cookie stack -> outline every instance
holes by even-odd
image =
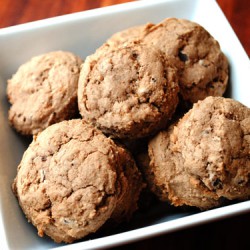
[[[7,92],[11,105],[9,115],[10,124],[20,133],[34,135],[33,140],[18,167],[18,172],[13,185],[13,190],[26,216],[37,228],[40,236],[46,234],[57,242],[72,242],[98,230],[109,221],[120,222],[130,218],[136,210],[140,194],[146,182],[148,187],[160,200],[168,202],[176,206],[186,205],[206,209],[221,205],[225,199],[246,199],[250,197],[249,187],[250,165],[249,157],[250,109],[233,100],[221,97],[225,92],[228,82],[228,62],[217,41],[199,24],[186,20],[174,18],[168,18],[157,24],[150,23],[116,33],[82,63],[80,58],[68,52],[57,51],[36,57],[19,68],[17,72],[8,82]],[[142,137],[148,150],[139,153],[128,145],[136,145]],[[77,114],[82,117],[75,119]]]

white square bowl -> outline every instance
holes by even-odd
[[[1,249],[47,249],[51,248],[63,250],[70,249],[98,249],[113,246],[182,229],[188,227],[250,211],[250,201],[243,202],[199,213],[185,213],[178,209],[170,209],[170,211],[162,212],[162,208],[157,207],[133,219],[131,228],[127,227],[109,236],[95,237],[91,240],[84,240],[69,245],[57,244],[46,238],[39,238],[34,227],[28,223],[11,191],[11,185],[16,173],[16,168],[28,143],[10,128],[7,120],[8,104],[6,96],[6,82],[21,64],[25,62],[33,56],[53,50],[67,50],[77,54],[83,58],[90,54],[115,32],[131,26],[152,22],[156,23],[167,17],[185,18],[197,22],[206,28],[219,42],[223,51],[229,59],[230,67],[230,81],[229,96],[250,107],[250,64],[249,59],[226,19],[217,4],[214,0],[148,0],[129,3],[82,12],[6,28],[0,30],[0,125],[0,137],[1,141],[0,148],[0,229]]]

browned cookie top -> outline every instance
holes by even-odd
[[[7,93],[9,100],[12,105],[9,111],[9,121],[16,130],[23,134],[29,135],[37,133],[52,124],[63,120],[72,118],[78,112],[77,105],[77,87],[80,69],[80,66],[83,60],[69,52],[60,51],[56,51],[33,57],[32,59],[21,66],[8,82]]]
[[[249,158],[250,152],[250,109],[231,99],[227,99],[220,97],[209,97],[204,100],[197,103],[180,121],[176,126],[158,134],[149,144],[150,167],[148,172],[150,173],[149,179],[153,182],[152,186],[161,199],[165,200],[168,199],[175,205],[185,205],[196,206],[202,209],[210,208],[221,204],[221,199],[225,198],[230,200],[237,199],[248,199],[250,196],[249,181],[250,171],[250,162]]]
[[[96,53],[88,57],[83,65],[80,75],[78,90],[78,103],[80,112],[83,118],[90,121],[106,133],[118,138],[137,138],[149,135],[166,124],[171,117],[175,109],[178,102],[178,87],[176,81],[176,71],[171,65],[164,67],[167,63],[162,55],[159,51],[144,44],[136,42],[127,45],[118,47],[107,44],[98,49]]]
[[[172,64],[176,66],[178,70],[180,90],[180,94],[184,100],[193,103],[203,99],[208,96],[222,96],[226,88],[228,80],[228,62],[221,50],[218,42],[201,26],[194,22],[187,20],[175,18],[167,18],[158,24],[148,26],[147,30],[143,30],[145,35],[142,41],[153,45],[160,49],[168,58]]]
[[[18,173],[13,185],[13,189],[17,196],[20,204],[27,217],[37,228],[40,236],[46,234],[57,242],[71,242],[99,229],[111,216],[118,221],[121,216],[129,215],[136,209],[136,205],[141,187],[141,182],[140,175],[132,159],[126,151],[118,146],[110,139],[106,137],[98,130],[91,125],[85,123],[80,119],[78,120],[64,121],[50,126],[35,137],[33,141],[25,153],[21,162],[18,168]],[[134,183],[131,178],[138,181],[135,186],[131,188]],[[128,177],[128,173],[133,173]],[[118,207],[122,204],[122,208]]]

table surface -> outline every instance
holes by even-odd
[[[250,214],[247,214],[191,228],[149,239],[118,247],[113,249],[141,249],[145,250],[150,249],[193,249],[250,249],[249,231],[250,221]],[[45,0],[41,1],[37,0],[0,0],[0,28],[42,19],[81,11],[120,3],[129,2],[129,0]],[[250,57],[250,0],[217,0],[248,55]]]

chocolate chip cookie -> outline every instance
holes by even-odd
[[[222,52],[219,44],[207,30],[200,25],[194,22],[188,20],[175,18],[168,18],[157,24],[148,26],[144,31],[144,35],[143,42],[153,45],[160,49],[170,61],[178,70],[180,93],[183,100],[189,103],[194,103],[208,96],[222,96],[226,89],[228,81],[228,62],[226,57]]]
[[[169,200],[173,205],[178,206],[186,205],[195,206],[201,209],[208,209],[223,204],[224,199],[233,200],[244,200],[250,198],[250,161],[249,157],[250,153],[250,109],[235,100],[218,97],[207,97],[207,98],[195,104],[193,108],[180,120],[176,126],[171,126],[168,130],[158,133],[150,142],[148,148],[150,162],[146,172],[152,190],[161,199],[165,201]]]
[[[64,121],[50,126],[37,135],[24,154],[21,162],[18,167],[18,172],[13,184],[13,190],[17,197],[20,205],[28,220],[37,228],[39,236],[47,235],[57,242],[62,242],[70,243],[87,235],[96,231],[111,218],[117,221],[128,218],[137,208],[136,204],[141,190],[143,186],[140,174],[133,160],[128,152],[123,148],[117,145],[110,139],[105,136],[99,130],[79,119],[76,120]]]
[[[34,57],[23,65],[21,65],[17,71],[8,82],[7,89],[7,95],[11,104],[9,112],[9,120],[11,125],[19,132],[25,135],[31,135],[36,134],[50,125],[57,122],[74,117],[78,113],[77,100],[77,89],[80,67],[82,60],[77,56],[69,52],[61,51],[55,51]]]
[[[96,53],[86,58],[80,73],[78,89],[78,103],[80,112],[83,118],[89,121],[107,134],[119,138],[130,138],[134,139],[146,136],[164,127],[171,118],[178,103],[178,94],[179,88],[177,84],[176,71],[165,59],[161,52],[156,49],[139,42],[133,42],[123,46],[114,46],[107,44],[98,49]]]

